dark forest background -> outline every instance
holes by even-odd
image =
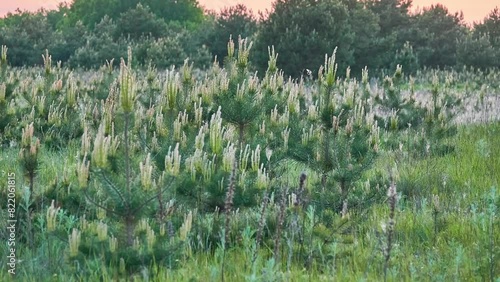
[[[299,77],[306,68],[316,73],[317,68],[323,63],[322,54],[331,54],[336,47],[339,70],[342,74],[349,65],[352,74],[358,75],[365,66],[372,71],[392,69],[399,64],[403,65],[406,73],[411,73],[423,68],[473,67],[484,69],[500,67],[500,8],[495,8],[480,22],[469,25],[464,22],[463,13],[450,13],[446,6],[436,5],[411,13],[412,0],[276,0],[270,12],[257,15],[243,5],[229,7],[217,12],[204,10],[196,0],[76,0],[71,4],[60,4],[56,10],[40,10],[36,12],[18,11],[0,19],[0,45],[8,46],[9,62],[12,66],[39,65],[43,63],[42,55],[47,48],[55,61],[71,67],[90,68],[98,67],[113,59],[117,65],[120,57],[126,57],[127,47],[132,46],[136,67],[147,66],[153,62],[157,68],[166,68],[172,65],[180,66],[187,57],[200,69],[213,64],[215,58],[221,65],[227,52],[227,43],[231,35],[235,39],[239,36],[250,38],[254,43],[252,49],[252,68],[261,75],[266,69],[270,45],[279,54],[278,63],[287,76]]]

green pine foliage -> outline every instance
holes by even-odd
[[[110,60],[97,70],[70,69],[53,61],[50,51],[44,51],[40,67],[12,67],[6,47],[1,49],[0,106],[7,113],[0,116],[0,176],[15,174],[16,192],[1,188],[1,198],[15,197],[17,280],[74,281],[88,280],[206,281],[250,281],[407,280],[493,280],[498,277],[500,250],[498,215],[500,170],[498,99],[498,71],[477,69],[427,70],[408,76],[399,65],[391,76],[369,76],[366,67],[359,81],[348,69],[338,71],[336,52],[325,55],[311,77],[296,79],[286,76],[279,63],[287,60],[272,47],[267,48],[267,66],[261,77],[254,72],[251,57],[255,47],[249,38],[229,42],[223,67],[216,61],[205,71],[197,69],[191,59],[165,70],[156,67],[154,60],[143,70],[131,46],[117,63]],[[9,212],[1,204],[0,221],[7,222]],[[0,238],[11,236],[7,228],[1,228]],[[0,281],[11,279],[9,272],[1,272]],[[3,254],[10,252],[6,243],[0,245]],[[7,265],[7,256],[1,257],[0,263]]]

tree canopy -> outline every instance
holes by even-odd
[[[186,24],[198,24],[202,22],[203,18],[203,11],[196,0],[74,0],[70,9],[70,17],[73,23],[80,20],[86,25],[93,27],[106,15],[113,19],[119,18],[123,13],[136,8],[138,4],[149,7],[156,16],[167,22],[174,21]],[[130,18],[129,21],[135,21],[135,18]]]
[[[354,60],[351,47],[354,40],[349,21],[349,13],[347,8],[341,1],[335,0],[320,1],[300,0],[278,0],[273,5],[273,9],[267,18],[261,22],[257,40],[256,48],[260,51],[255,59],[259,66],[261,71],[265,70],[268,56],[266,51],[268,46],[273,46],[279,56],[279,64],[285,73],[294,76],[299,76],[304,68],[316,70],[323,62],[320,55],[331,54],[338,47],[337,55],[344,68]]]
[[[180,65],[188,56],[198,67],[209,66],[216,56],[221,65],[227,53],[227,44],[231,35],[234,40],[240,36],[254,42],[251,53],[252,63],[251,69],[263,75],[268,66],[269,51],[272,46],[278,54],[278,61],[285,74],[296,78],[302,75],[304,69],[310,69],[316,75],[325,55],[331,55],[335,49],[341,75],[349,65],[353,75],[359,76],[365,67],[383,72],[401,63],[407,71],[413,72],[422,67],[440,68],[467,65],[483,68],[500,66],[498,60],[494,59],[500,52],[500,10],[497,6],[480,22],[468,27],[461,13],[450,13],[445,6],[438,4],[411,13],[412,0],[276,0],[270,10],[258,17],[243,4],[227,7],[218,12],[204,10],[196,0],[76,0],[69,4],[61,4],[54,10],[41,9],[37,12],[17,11],[0,19],[0,44],[9,47],[9,63],[14,66],[42,64],[41,54],[48,48],[54,60],[80,67],[97,67],[114,58],[116,64],[130,45],[136,54],[137,64],[145,66],[153,59],[163,68],[171,64]]]

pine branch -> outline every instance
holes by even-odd
[[[175,178],[172,178],[169,184],[162,190],[161,190],[157,193],[156,193],[152,196],[146,200],[136,208],[132,210],[133,215],[134,214],[141,210],[145,206],[153,200],[158,197],[159,194],[166,191],[170,186],[174,179]]]
[[[101,173],[97,175],[100,175],[108,185],[119,197],[121,202],[125,204],[126,209],[130,208],[129,207],[129,202],[125,200],[125,199],[120,191],[111,181],[105,174],[101,169]]]
[[[93,204],[98,207],[103,209],[107,212],[111,213],[117,216],[122,216],[122,215],[113,210],[110,209],[98,203],[91,199],[90,195],[88,193],[87,189],[83,189],[87,200],[88,200]]]

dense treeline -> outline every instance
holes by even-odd
[[[0,170],[0,196],[8,205],[0,205],[0,222],[8,223],[0,231],[0,264],[9,267],[0,273],[1,281],[232,281],[497,281],[500,273],[500,193],[500,89],[498,9],[472,28],[464,25],[462,17],[438,6],[410,15],[410,1],[289,0],[276,2],[272,11],[259,19],[241,4],[217,14],[206,12],[194,1],[76,0],[72,6],[61,6],[55,11],[12,14],[0,21]],[[312,76],[304,79],[287,79],[303,74]]]
[[[315,70],[323,63],[320,54],[330,54],[338,46],[337,56],[341,73],[349,66],[357,76],[365,66],[372,70],[392,69],[398,64],[404,65],[406,72],[412,72],[423,67],[439,68],[469,66],[484,68],[498,67],[500,63],[500,8],[495,8],[480,22],[468,27],[461,13],[450,13],[446,7],[438,4],[414,13],[410,11],[412,0],[276,0],[272,10],[258,18],[242,4],[224,9],[218,13],[204,10],[196,0],[76,0],[70,5],[61,3],[57,10],[40,10],[34,13],[19,10],[0,19],[0,44],[9,46],[9,63],[13,66],[42,64],[42,54],[48,49],[53,59],[73,67],[98,67],[113,59],[116,65],[121,57],[125,57],[129,45],[133,48],[136,64],[146,66],[152,61],[158,69],[180,64],[188,57],[200,69],[211,64],[215,55],[221,64],[227,52],[227,43],[230,36],[250,37],[255,43],[252,49],[253,68],[262,74],[267,66],[269,46],[273,46],[279,57],[279,61],[285,73],[295,77],[301,75],[304,68]]]

